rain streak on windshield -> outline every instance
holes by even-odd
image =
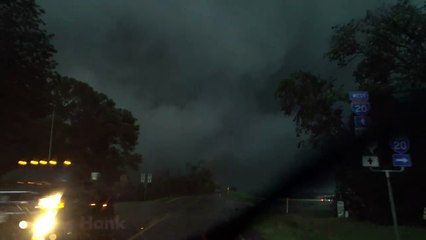
[[[296,239],[376,239],[417,240],[426,235],[426,181],[422,181],[426,168],[423,158],[426,141],[426,6],[424,1],[405,0],[357,1],[313,0],[225,1],[203,0],[87,1],[5,0],[0,3],[0,130],[0,232],[3,239],[168,239]]]

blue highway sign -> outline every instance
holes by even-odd
[[[367,91],[353,91],[349,92],[349,97],[351,101],[367,101],[369,100],[369,96]]]
[[[391,148],[392,148],[394,152],[402,154],[408,152],[408,151],[410,147],[410,143],[408,138],[392,138],[390,142]]]
[[[392,156],[392,160],[393,166],[398,167],[411,167],[412,165],[412,163],[411,158],[409,154],[393,154]]]
[[[363,115],[369,112],[370,108],[370,104],[367,102],[363,103],[353,103],[351,104],[352,112],[356,114],[357,115]]]

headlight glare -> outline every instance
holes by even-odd
[[[45,238],[54,228],[56,224],[56,212],[54,211],[48,211],[40,216],[34,223],[33,226],[33,239],[45,239]]]
[[[56,223],[56,217],[59,208],[63,208],[64,204],[61,200],[63,194],[59,192],[52,195],[39,199],[37,207],[42,210],[39,217],[33,222],[32,227],[33,240],[44,240],[54,230]]]
[[[36,208],[47,209],[53,209],[62,208],[64,207],[64,203],[61,200],[62,194],[60,193],[56,193],[56,194],[39,199],[38,204]]]

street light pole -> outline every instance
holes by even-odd
[[[53,138],[54,122],[55,115],[55,111],[53,108],[51,120],[50,136],[49,141],[48,158],[49,162],[51,159],[52,150]]]

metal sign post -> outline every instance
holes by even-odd
[[[147,174],[143,173],[141,175],[141,183],[145,183],[146,179],[146,175]]]
[[[396,240],[400,240],[400,236],[398,226],[396,210],[393,194],[393,192],[390,180],[390,173],[392,172],[399,173],[403,172],[405,168],[403,167],[402,167],[398,170],[384,170],[374,169],[371,167],[370,166],[370,171],[375,172],[384,172],[386,177],[388,193],[391,210],[393,223]]]
[[[143,192],[143,200],[147,199],[146,198],[146,192],[147,184],[146,173],[142,173],[141,176],[141,183],[142,183],[144,187]]]
[[[395,138],[390,140],[390,146],[396,154],[392,154],[392,162],[394,167],[400,167],[396,170],[382,169],[375,169],[372,167],[379,167],[378,160],[376,165],[374,159],[368,159],[364,157],[363,160],[363,166],[369,167],[370,171],[375,172],[383,172],[385,175],[387,184],[388,194],[390,205],[394,229],[396,240],[400,240],[400,236],[398,226],[396,210],[390,178],[390,173],[394,172],[395,173],[402,173],[406,167],[411,167],[412,165],[411,158],[409,154],[407,154],[410,145],[408,138]]]
[[[394,167],[399,167],[399,170],[381,169],[374,169],[380,166],[379,161],[379,157],[374,153],[377,147],[377,143],[369,147],[370,151],[368,155],[362,157],[362,167],[369,167],[370,171],[377,172],[384,172],[386,179],[389,199],[394,229],[396,240],[400,240],[400,236],[398,226],[396,210],[390,178],[390,172],[400,173],[403,172],[405,167],[411,167],[412,165],[410,156],[407,152],[410,146],[408,138],[393,138],[390,142],[390,146],[396,154],[392,154],[392,162]],[[348,94],[351,101],[351,108],[354,115],[354,125],[355,135],[359,135],[369,126],[369,120],[367,113],[370,111],[369,96],[368,92],[364,91],[353,91]]]
[[[147,182],[145,181],[144,185],[144,189],[143,200],[145,201],[146,200],[147,186]]]
[[[394,228],[395,235],[397,240],[401,239],[400,238],[398,226],[396,211],[392,188],[390,180],[390,176],[389,171],[385,171],[385,175],[387,183],[388,192],[390,205],[391,209],[392,217]],[[403,169],[402,170],[403,172]]]
[[[286,214],[290,213],[289,212],[289,199],[287,196],[286,201]]]
[[[144,186],[143,199],[144,200],[146,200],[147,191],[148,185],[148,183],[152,183],[152,173],[147,173],[149,174],[143,173],[141,175],[141,184],[142,182]]]

